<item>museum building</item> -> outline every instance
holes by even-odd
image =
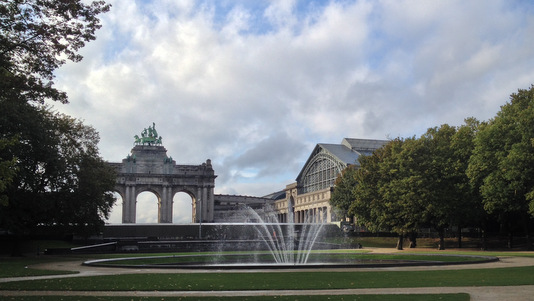
[[[287,185],[285,189],[264,197],[274,199],[273,207],[278,216],[279,222],[290,222],[290,216],[287,212],[294,212],[294,223],[315,222],[332,222],[339,221],[339,217],[335,215],[329,202],[337,176],[349,165],[359,165],[358,158],[363,155],[368,155],[388,142],[387,140],[376,140],[366,139],[344,138],[340,144],[330,144],[320,143],[316,145],[297,177],[295,182]]]

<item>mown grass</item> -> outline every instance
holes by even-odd
[[[468,294],[461,293],[457,294],[422,294],[418,295],[414,294],[398,295],[334,295],[330,296],[318,295],[303,295],[281,296],[254,296],[210,297],[115,297],[117,296],[109,297],[71,296],[34,296],[12,297],[6,297],[2,300],[19,301],[54,301],[58,300],[67,301],[163,301],[187,301],[198,300],[202,301],[231,300],[256,301],[269,301],[273,300],[282,301],[292,301],[296,300],[317,301],[327,300],[336,301],[346,301],[350,300],[359,301],[378,301],[382,300],[395,301],[422,301],[431,300],[454,301],[467,301],[471,299]]]
[[[172,290],[181,291],[263,290],[343,289],[365,288],[426,287],[485,286],[534,285],[534,267],[515,267],[513,268],[485,269],[410,271],[379,271],[345,272],[288,272],[250,273],[196,273],[174,274],[134,274],[107,276],[79,277],[60,279],[8,282],[0,284],[0,290],[58,290],[81,291],[165,291]]]
[[[334,243],[338,243],[344,245],[353,247],[359,244],[368,248],[395,248],[398,240],[398,237],[362,236],[349,236],[345,237],[341,237],[329,239],[329,242]],[[433,248],[437,249],[439,244],[439,238],[417,238],[417,248]],[[476,238],[463,238],[462,243],[464,248],[480,248],[480,239]],[[445,244],[446,248],[456,248],[458,244],[457,242],[457,238],[445,238]],[[409,248],[409,239],[405,238],[403,242],[405,247]]]
[[[39,276],[48,275],[70,274],[77,273],[77,272],[64,271],[50,270],[36,269],[31,267],[32,265],[50,262],[57,262],[63,260],[56,258],[23,258],[5,257],[0,259],[0,278],[11,277]]]

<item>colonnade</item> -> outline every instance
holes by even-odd
[[[327,222],[327,215],[328,209],[325,205],[324,207],[313,208],[300,210],[295,210],[294,215],[294,223],[320,223]],[[279,222],[284,223],[289,222],[288,213],[279,213],[277,215]]]

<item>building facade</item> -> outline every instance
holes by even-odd
[[[263,197],[214,194],[216,176],[209,159],[199,165],[178,165],[172,158],[167,156],[167,151],[162,145],[154,124],[141,132],[141,137],[135,136],[135,145],[130,154],[120,163],[108,163],[118,171],[115,190],[122,197],[122,223],[136,223],[137,198],[140,193],[148,191],[156,195],[158,203],[158,223],[172,223],[174,195],[181,192],[188,194],[192,200],[192,223],[211,222],[232,223],[255,222],[241,211],[251,209],[260,214],[271,215],[273,208],[279,222],[312,223],[340,221],[329,203],[337,176],[349,165],[359,165],[358,158],[363,155],[369,155],[388,141],[376,140],[344,138],[340,144],[317,144],[298,175],[295,182],[287,185],[285,189]]]
[[[359,165],[358,158],[363,155],[368,155],[388,142],[387,140],[376,140],[364,139],[344,138],[340,144],[317,144],[296,179],[296,182],[287,185],[283,192],[286,193],[276,193],[272,195],[274,202],[274,208],[278,215],[278,219],[282,222],[291,222],[292,220],[297,223],[314,222],[334,222],[339,220],[329,203],[336,178],[349,165]]]

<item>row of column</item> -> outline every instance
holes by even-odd
[[[294,213],[294,223],[321,223],[329,221],[328,217],[329,217],[328,209],[327,206],[323,207],[301,210],[296,210]],[[277,214],[278,222],[285,223],[290,222],[287,213],[281,213]]]
[[[213,221],[214,215],[214,191],[213,187],[198,187],[195,196],[192,196],[194,204],[194,210],[193,222],[208,222]],[[172,223],[173,197],[173,186],[163,186],[158,188],[158,192],[156,195],[158,199],[158,223]],[[125,185],[124,190],[122,214],[122,223],[136,223],[136,212],[137,194],[135,185]]]
[[[319,223],[326,222],[328,221],[327,216],[328,218],[328,209],[325,205],[325,207],[314,208],[302,210],[296,210],[294,215],[295,223]]]

